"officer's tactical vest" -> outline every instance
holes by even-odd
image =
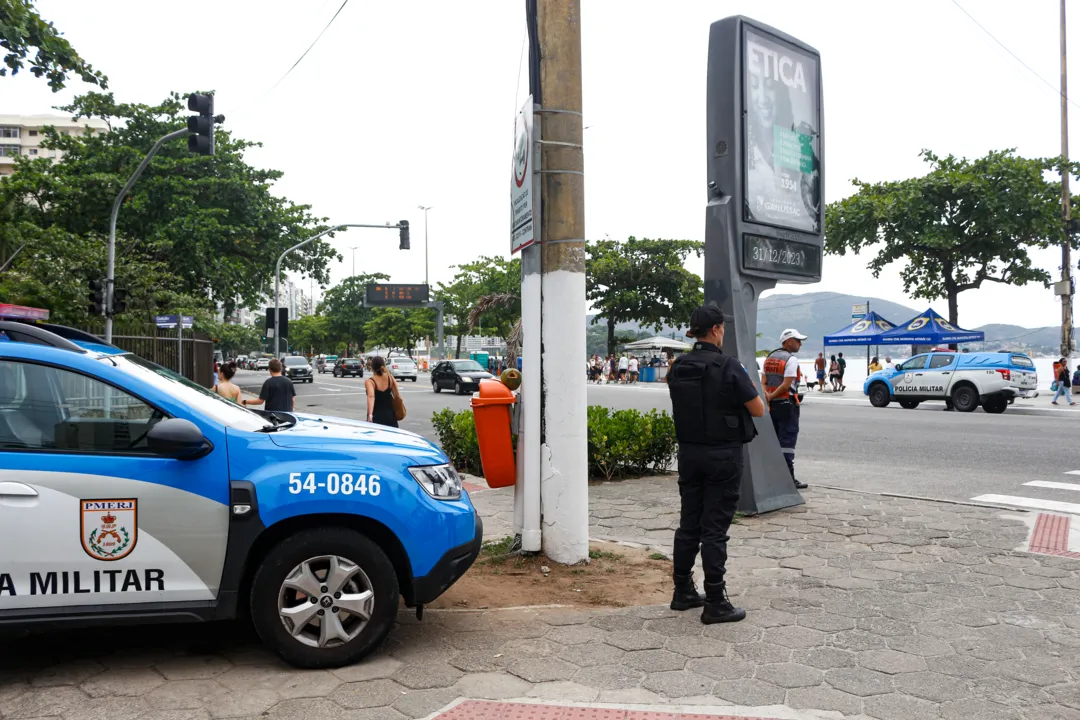
[[[785,371],[788,361],[793,354],[781,348],[774,351],[768,355],[763,364],[763,373],[765,377],[765,391],[771,393],[783,384]],[[791,399],[794,403],[799,404],[798,393],[799,377],[797,376],[793,381],[788,391],[776,396],[775,400]]]
[[[746,408],[729,395],[720,385],[726,363],[737,361],[718,352],[701,349],[697,349],[678,358],[672,365],[667,376],[678,442],[717,445],[726,445],[750,442],[757,433],[753,420]],[[736,372],[745,372],[740,366]]]

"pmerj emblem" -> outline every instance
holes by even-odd
[[[133,551],[138,540],[137,515],[137,499],[107,499],[87,500],[80,500],[80,525],[82,545],[87,554],[98,560],[111,561],[122,559]]]

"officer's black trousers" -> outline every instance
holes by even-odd
[[[700,547],[706,583],[723,583],[727,555],[728,531],[734,517],[739,497],[743,465],[743,450],[741,445],[723,447],[685,443],[679,445],[678,471],[681,502],[680,528],[675,532],[673,566],[674,574],[686,574],[692,571]]]

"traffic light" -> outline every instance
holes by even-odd
[[[213,95],[193,93],[188,96],[188,109],[199,114],[188,117],[189,145],[189,151],[203,155],[214,155],[214,100]]]
[[[127,308],[127,301],[129,294],[128,290],[114,288],[113,292],[112,305],[110,316],[114,316],[125,312]]]
[[[88,306],[88,313],[92,316],[99,316],[104,313],[105,305],[105,283],[100,280],[89,280],[88,285],[90,292],[88,296],[89,305]]]
[[[409,220],[399,220],[399,236],[400,240],[399,245],[400,250],[410,250],[410,243]]]

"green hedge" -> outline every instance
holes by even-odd
[[[673,420],[667,412],[654,410],[644,413],[632,409],[614,411],[601,406],[589,406],[588,411],[588,459],[590,476],[607,480],[666,473],[678,451]],[[457,470],[476,475],[483,475],[472,411],[455,412],[447,407],[433,414],[432,421],[442,447]]]

